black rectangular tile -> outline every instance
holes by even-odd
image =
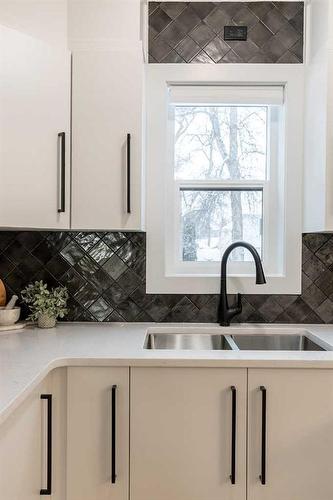
[[[172,19],[174,19],[178,17],[187,6],[187,2],[183,2],[171,1],[169,2],[160,2],[161,9]]]
[[[25,248],[30,251],[40,243],[44,238],[43,233],[35,231],[21,231],[17,236],[17,241]]]
[[[77,291],[74,295],[75,300],[81,305],[83,309],[87,309],[96,301],[100,294],[99,292],[94,286],[87,282]]]
[[[5,231],[0,231],[0,252],[4,250],[15,238],[16,234],[15,232]]]
[[[136,321],[136,319],[141,312],[141,311],[137,304],[130,298],[129,298],[127,299],[126,299],[117,306],[116,311],[127,321]]]
[[[153,27],[156,31],[158,34],[162,31],[172,22],[172,18],[163,10],[159,7],[149,16],[149,25]]]
[[[62,256],[69,264],[74,266],[78,262],[85,256],[85,253],[81,246],[73,240],[72,240],[59,252]]]
[[[2,279],[6,277],[8,273],[12,271],[15,267],[15,264],[7,258],[7,256],[3,254],[0,254],[0,275],[2,278]]]
[[[110,305],[101,297],[95,301],[88,309],[91,314],[95,317],[97,321],[104,321],[111,311],[110,309]]]
[[[98,243],[101,238],[98,233],[92,233],[80,232],[76,234],[74,238],[77,243],[86,251],[88,251],[94,246]]]
[[[100,265],[102,265],[113,255],[114,251],[102,240],[100,240],[96,245],[91,248],[90,247],[89,253],[90,257],[94,260]]]

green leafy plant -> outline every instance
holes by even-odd
[[[57,287],[49,290],[46,284],[42,281],[37,281],[33,284],[30,284],[21,292],[22,300],[28,305],[31,312],[28,318],[35,322],[42,315],[46,315],[52,318],[62,318],[66,315],[68,311],[66,307],[69,295],[66,287]]]

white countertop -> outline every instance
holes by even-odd
[[[0,334],[0,423],[12,412],[53,368],[78,365],[97,366],[117,365],[130,366],[150,366],[247,367],[276,368],[280,367],[297,368],[333,368],[333,325],[256,325],[252,324],[235,325],[230,328],[222,328],[215,324],[168,324],[134,323],[62,323],[54,329],[46,330],[30,327],[20,331]],[[147,328],[168,330],[176,327],[190,331],[198,328],[208,333],[236,333],[235,329],[260,329],[263,333],[267,329],[306,331],[320,344],[332,351],[299,352],[281,351],[194,351],[148,350],[143,348]]]

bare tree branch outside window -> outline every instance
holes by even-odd
[[[175,106],[175,179],[187,181],[194,180],[205,181],[231,181],[266,180],[266,139],[267,106]],[[257,189],[208,189],[202,190],[198,188],[181,190],[182,204],[182,256],[184,261],[219,261],[223,251],[231,242],[244,239],[255,245],[258,251],[262,253],[262,191]],[[249,259],[244,251],[240,249],[232,256],[234,260],[243,261]]]

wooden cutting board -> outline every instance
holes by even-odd
[[[0,306],[5,306],[6,304],[6,290],[3,282],[0,278]]]

